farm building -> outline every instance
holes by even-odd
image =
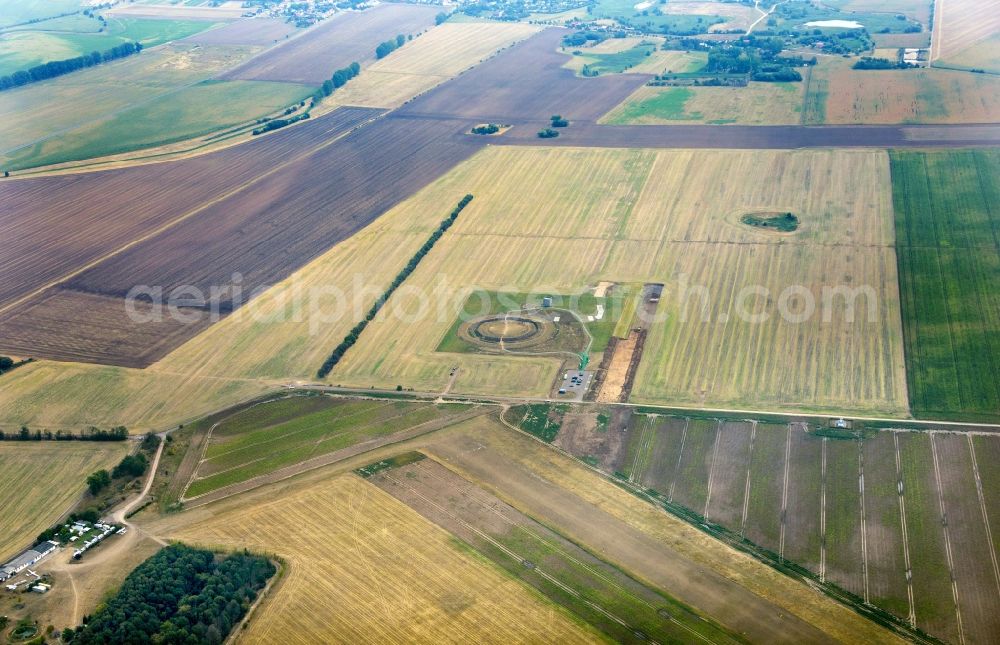
[[[6,580],[28,567],[35,564],[48,555],[59,545],[55,542],[47,541],[41,543],[30,549],[23,552],[0,568],[0,581]]]

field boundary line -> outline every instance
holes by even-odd
[[[706,497],[704,509],[702,516],[708,521],[708,512],[711,499],[715,469],[722,433],[722,428],[723,422],[719,419],[716,426],[715,439],[713,447],[711,464],[709,470],[708,476]]]
[[[385,111],[355,125],[339,135],[327,140],[271,167],[266,171],[223,193],[174,218],[151,231],[122,245],[89,262],[47,282],[36,289],[0,307],[0,315],[20,305],[100,264],[196,216],[206,210],[236,195],[269,178],[276,173],[337,142],[372,122],[385,116]]]
[[[753,451],[754,443],[758,421],[751,421],[752,427],[751,432],[750,443],[748,449],[748,457],[745,487],[741,521],[740,536],[744,538],[748,511],[751,483],[751,474],[753,462]]]
[[[869,566],[867,534],[865,494],[864,473],[864,444],[862,440],[858,440],[858,483],[860,499],[860,509],[862,552],[862,564],[864,596],[865,603],[870,603],[869,582]]]
[[[916,627],[916,617],[912,578],[912,568],[910,556],[908,532],[906,517],[904,492],[905,488],[902,472],[898,441],[898,433],[893,433],[893,438],[897,479],[898,501],[901,523],[905,571],[909,609],[908,619],[912,627]]]
[[[935,433],[931,432],[930,439],[936,486],[936,492],[938,500],[940,519],[944,536],[946,555],[951,581],[951,585],[957,623],[959,642],[963,644],[966,642],[964,632],[959,601],[959,597],[949,530],[948,531],[947,515],[943,495],[937,447],[935,441]]]
[[[783,481],[783,486],[780,517],[779,546],[779,556],[783,558],[784,554],[786,526],[787,506],[789,479],[789,467],[791,448],[791,443],[792,423],[787,424]]]
[[[820,545],[820,581],[826,583],[826,481],[827,459],[827,446],[828,438],[824,437],[821,443],[821,493],[820,516],[820,532],[821,536]]]
[[[979,471],[977,458],[975,452],[973,440],[971,435],[966,435],[970,453],[977,494],[978,499],[987,536],[987,542],[988,546],[995,579],[997,586],[998,598],[1000,598],[1000,569],[994,545],[992,532],[990,524]]]
[[[678,474],[682,460],[690,419],[686,418],[682,433],[682,437],[674,472],[670,484],[668,494],[668,501],[672,501]]]

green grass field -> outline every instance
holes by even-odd
[[[83,4],[83,0],[0,0],[0,28],[24,23],[30,20],[37,20],[55,17],[65,13],[70,13],[80,10]]]
[[[262,81],[224,81],[206,80],[137,107],[120,112],[107,119],[87,124],[17,151],[7,157],[4,167],[13,170],[115,154],[185,140],[244,123],[287,107],[310,95],[315,88],[297,84]]]
[[[656,51],[657,47],[653,42],[649,44],[641,44],[621,52],[601,54],[586,54],[584,57],[591,71],[599,74],[620,73],[643,62]]]
[[[350,401],[325,397],[293,397],[265,403],[245,409],[222,421],[213,430],[204,457],[185,496],[194,497],[319,456],[349,447],[363,441],[413,428],[422,424],[442,419],[456,411],[456,406],[394,401]]]
[[[138,41],[147,48],[193,35],[214,26],[213,22],[176,20],[117,18],[108,20],[107,27],[101,32],[101,24],[96,19],[77,14],[36,23],[0,33],[0,75],[5,75],[53,60],[63,60],[94,51],[103,51],[126,42]]]
[[[895,152],[890,155],[896,222],[897,250],[909,393],[913,413],[918,416],[974,420],[995,420],[1000,418],[1000,214],[996,207],[1000,201],[1000,151]]]
[[[592,18],[612,18],[624,23],[647,29],[651,32],[673,33],[696,32],[707,32],[710,26],[717,23],[724,22],[723,18],[715,16],[676,14],[678,15],[655,15],[652,10],[655,5],[649,6],[644,12],[635,9],[636,2],[632,0],[599,0],[593,7]]]
[[[590,349],[591,354],[604,351],[617,326],[621,314],[631,307],[630,319],[634,314],[636,289],[630,285],[619,285],[605,297],[595,297],[591,291],[576,294],[499,292],[478,290],[471,293],[463,305],[462,312],[442,339],[436,351],[464,353],[478,351],[458,336],[458,329],[466,320],[483,315],[503,313],[527,307],[540,308],[543,296],[553,297],[552,306],[557,309],[568,309],[578,314],[592,337]],[[587,316],[597,314],[599,305],[606,309],[602,318],[588,322]]]

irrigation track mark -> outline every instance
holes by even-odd
[[[748,458],[743,506],[740,533],[741,538],[745,536],[745,528],[747,519],[751,480],[751,476],[753,452],[754,443],[758,421],[751,421],[752,427],[749,447],[748,450]]]
[[[971,435],[966,436],[968,443],[976,486],[978,499],[987,536],[987,542],[989,549],[995,579],[997,586],[998,596],[1000,596],[1000,569],[995,549],[986,505],[973,441]]]
[[[365,552],[369,547],[363,543],[361,538],[362,532],[359,527],[362,508],[369,497],[369,491],[367,487],[362,487],[360,503],[355,504],[355,497],[353,493],[347,503],[352,512],[350,520],[352,524],[351,537],[354,544],[354,550],[374,583],[374,589],[382,606],[384,614],[387,618],[392,615],[390,608],[392,604],[386,596],[378,572],[371,563]]]
[[[688,428],[690,423],[690,418],[685,418],[685,422],[682,434],[680,447],[674,471],[668,491],[668,501],[673,502],[673,495],[678,474],[682,460]]]
[[[787,508],[788,491],[789,481],[789,466],[791,447],[791,442],[792,424],[787,424],[783,482],[780,518],[779,549],[779,556],[783,558],[784,554]]]
[[[864,600],[866,604],[870,602],[869,587],[869,573],[868,550],[866,527],[866,513],[865,496],[864,473],[864,442],[858,439],[858,482],[860,498],[861,530],[863,568]]]
[[[948,529],[947,517],[942,489],[942,480],[940,472],[938,453],[935,441],[935,432],[930,432],[930,439],[936,484],[936,491],[938,499],[941,522],[945,541],[946,555],[949,569],[959,637],[959,642],[964,644],[966,642],[963,628],[956,577],[949,530]]]
[[[644,451],[646,446],[651,439],[647,439],[647,433],[648,433],[650,421],[648,417],[643,423],[633,462],[631,471],[629,475],[629,481],[633,483],[639,483],[641,479],[641,474],[639,473],[640,463],[640,458]]]
[[[916,627],[915,606],[912,579],[912,570],[909,547],[904,495],[904,487],[898,441],[898,433],[893,433],[897,479],[898,498],[903,542],[903,548],[909,609],[908,620],[911,626]]]
[[[471,532],[477,535],[497,549],[517,562],[522,563],[528,561],[483,531],[462,519],[452,512],[408,485],[385,472],[381,474],[387,479],[407,490],[430,506],[448,516]],[[540,576],[565,592],[628,630],[635,629],[622,619],[599,605],[584,598],[581,593],[565,584],[536,565],[532,570]],[[547,545],[552,546],[529,530],[523,529]],[[703,636],[682,625],[686,629],[705,640]],[[508,518],[503,517],[507,522],[516,525]],[[488,509],[501,516],[495,509]],[[475,500],[481,505],[481,501]]]
[[[717,424],[711,464],[709,470],[706,498],[703,515],[706,520],[708,519],[708,511],[711,499],[715,467],[717,462],[717,458],[722,431],[722,421],[718,420]]]
[[[828,439],[824,437],[821,443],[821,492],[820,525],[821,538],[820,545],[820,582],[826,582],[826,487],[827,443]]]

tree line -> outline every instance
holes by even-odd
[[[22,426],[18,432],[6,432],[0,429],[0,441],[85,441],[123,441],[128,439],[129,435],[127,428],[123,426],[118,426],[107,430],[94,427],[90,427],[77,434],[60,430],[53,432],[49,430],[38,430],[32,431],[26,426]]]
[[[20,70],[12,74],[0,77],[0,91],[13,88],[59,76],[138,53],[142,50],[143,46],[138,42],[127,42],[101,52],[96,51],[72,58],[44,63],[33,67],[27,70]]]
[[[414,255],[396,277],[387,289],[376,300],[367,313],[364,319],[356,324],[326,360],[317,373],[318,378],[325,378],[343,356],[355,343],[369,322],[373,320],[382,307],[392,294],[413,271],[422,259],[454,222],[460,213],[473,199],[473,195],[467,194],[460,201],[447,218],[443,220],[429,238]]]
[[[375,51],[377,60],[383,58],[405,44],[407,37],[399,33],[396,38],[385,41],[381,43],[377,46]],[[408,38],[412,39],[412,35]]]
[[[324,82],[312,97],[312,103],[314,107],[317,104],[324,98],[329,96],[337,89],[346,85],[348,81],[354,78],[360,73],[361,69],[360,64],[355,61],[348,66],[335,71],[332,77]]]
[[[267,559],[245,551],[220,558],[210,551],[174,543],[164,548],[145,561],[129,574],[115,595],[105,602],[91,617],[84,616],[84,625],[76,629],[63,631],[63,641],[82,645],[112,643],[146,643],[171,644],[194,643],[220,644],[245,615],[261,590],[276,572],[276,567]]]

